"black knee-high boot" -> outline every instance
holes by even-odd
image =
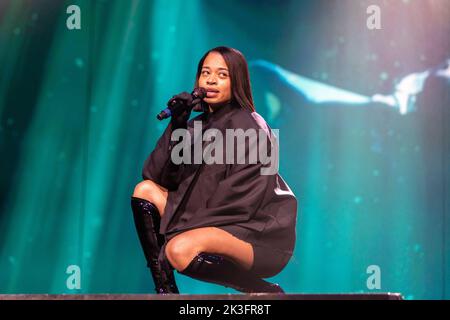
[[[279,285],[268,282],[258,277],[252,272],[247,270],[230,260],[222,256],[202,252],[193,259],[186,269],[180,272],[190,277],[205,281],[222,285],[226,287],[230,287],[238,291],[248,293],[285,293]]]
[[[155,290],[157,294],[172,293],[179,293],[175,280],[173,272],[168,263],[161,263],[158,259],[160,252],[165,240],[163,236],[159,233],[160,223],[160,215],[155,205],[144,199],[133,197],[131,199],[131,204],[134,220],[138,235],[145,257],[147,261],[147,265],[150,269],[155,286]]]

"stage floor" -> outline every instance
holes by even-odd
[[[257,293],[253,294],[225,294],[205,295],[201,294],[197,295],[189,294],[169,294],[165,295],[149,294],[53,294],[0,294],[0,300],[403,300],[401,294],[397,293],[376,293],[354,294],[282,294]]]

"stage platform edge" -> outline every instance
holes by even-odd
[[[169,294],[165,295],[151,294],[0,294],[0,300],[403,300],[401,293],[370,293],[320,294],[281,294],[259,293],[253,294]]]

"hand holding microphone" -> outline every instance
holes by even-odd
[[[190,95],[188,92],[183,92],[179,94],[174,96],[169,100],[167,104],[168,108],[165,109],[158,114],[157,117],[158,120],[162,120],[171,117],[171,121],[173,128],[185,127],[190,116],[192,109],[202,101],[202,99],[206,97],[206,90],[200,87],[195,89]]]

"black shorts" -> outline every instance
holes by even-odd
[[[289,261],[292,255],[272,248],[252,244],[254,253],[254,262],[251,271],[261,278],[267,278],[272,277],[276,275],[282,271]]]
[[[251,244],[253,248],[254,255],[254,259],[251,271],[261,278],[267,278],[272,277],[280,273],[287,264],[292,256],[290,253],[254,242],[250,236],[250,230],[236,225],[227,225],[225,226],[219,226],[218,228],[228,232],[237,238]]]

